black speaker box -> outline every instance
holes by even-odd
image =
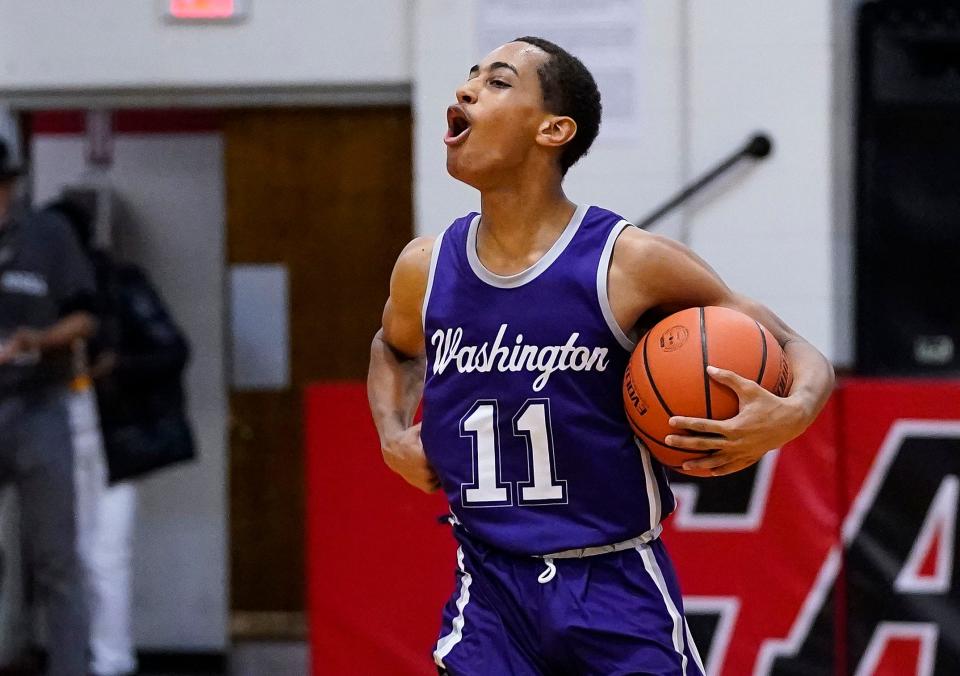
[[[856,164],[856,368],[863,375],[960,375],[960,2],[868,2],[858,12],[858,90]]]

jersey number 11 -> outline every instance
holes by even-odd
[[[512,483],[502,481],[500,463],[502,448],[499,436],[499,407],[496,399],[484,399],[476,402],[462,419],[460,425],[460,436],[472,438],[473,482],[461,486],[461,499],[464,507],[484,507],[507,506],[514,505]],[[519,505],[563,504],[567,502],[567,482],[556,478],[553,436],[549,398],[527,399],[512,420],[513,435],[524,439],[527,453],[529,481],[516,483],[516,500]]]

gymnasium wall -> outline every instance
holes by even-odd
[[[682,184],[684,169],[683,144],[683,75],[680,57],[683,39],[681,2],[638,2],[640,17],[633,61],[642,64],[634,100],[641,126],[627,134],[610,138],[604,128],[590,153],[571,170],[566,180],[566,191],[573,201],[588,201],[621,212],[628,218],[639,217]],[[413,45],[413,63],[415,131],[415,196],[417,228],[423,234],[439,232],[458,216],[480,207],[476,192],[449,177],[445,169],[446,147],[441,141],[446,128],[445,108],[455,102],[455,89],[465,80],[468,69],[495,45],[481,45],[477,35],[479,3],[474,1],[451,3],[441,0],[423,0],[416,4]],[[674,217],[665,228],[672,234],[679,234],[680,220]],[[532,20],[528,31],[534,35],[541,28]]]
[[[94,2],[25,2],[0,0],[0,88],[17,90],[107,88],[131,87],[135,89],[178,86],[304,85],[340,83],[397,83],[409,80],[408,3],[401,0],[352,0],[349,13],[338,0],[312,0],[254,1],[249,18],[241,24],[214,25],[172,25],[160,19],[163,1],[98,0]]]
[[[569,195],[613,208],[629,218],[639,218],[674,190],[738,146],[755,129],[770,131],[776,143],[774,155],[760,167],[740,169],[660,227],[660,231],[688,242],[737,289],[766,302],[830,356],[848,363],[849,237],[834,176],[842,172],[846,155],[835,161],[834,136],[849,110],[834,90],[834,62],[845,54],[836,50],[835,16],[854,4],[822,1],[791,3],[756,0],[649,2],[636,0],[638,38],[630,61],[638,65],[634,99],[638,123],[629,133],[599,139],[594,151],[568,176]],[[415,190],[418,232],[434,233],[478,203],[471,190],[452,181],[444,171],[444,111],[466,71],[491,45],[479,44],[479,0],[444,1],[363,0],[344,12],[339,2],[298,0],[281,3],[256,2],[245,23],[216,26],[171,25],[159,19],[159,4],[107,0],[93,4],[3,2],[0,29],[0,91],[93,88],[216,87],[270,85],[412,84],[416,131]]]
[[[836,361],[848,360],[846,310],[850,303],[844,172],[849,99],[839,84],[849,69],[842,32],[855,0],[793,2],[761,0],[638,0],[638,37],[633,62],[637,64],[636,128],[615,138],[601,138],[590,155],[571,171],[566,185],[573,200],[601,204],[637,219],[761,128],[774,137],[775,154],[760,166],[738,170],[661,226],[659,231],[687,241],[737,289],[764,301]],[[159,20],[159,3],[100,0],[94,3],[0,1],[0,93],[53,89],[217,88],[268,85],[411,84],[415,123],[415,193],[417,230],[435,234],[458,215],[478,207],[476,193],[448,177],[444,168],[444,111],[469,68],[489,47],[477,39],[479,0],[359,0],[346,6],[332,0],[255,1],[247,22],[220,26],[174,26]],[[141,260],[156,270],[157,281],[185,325],[197,350],[190,376],[194,419],[205,438],[202,464],[148,481],[136,574],[140,645],[222,645],[225,640],[225,473],[223,435],[227,418],[222,366],[222,183],[220,138],[208,134],[147,139],[120,135],[112,181],[144,203]],[[35,196],[42,201],[83,171],[83,147],[80,137],[39,137],[33,148],[35,166],[49,167],[36,176]],[[184,199],[166,200],[157,187],[183,189],[184,196],[218,195],[199,206]],[[185,596],[162,592],[163,572],[174,571]],[[204,156],[196,165],[178,165],[181,179],[171,179],[176,156],[191,157],[194,152]],[[188,617],[180,610],[198,597],[213,611]],[[200,307],[189,293],[208,288],[211,297]]]
[[[226,451],[227,407],[224,368],[224,213],[222,136],[218,133],[172,134],[120,134],[115,137],[113,167],[99,177],[86,174],[84,137],[73,133],[40,133],[34,137],[30,151],[34,169],[32,191],[37,204],[56,197],[64,186],[98,179],[114,187],[131,209],[129,222],[115,233],[126,256],[145,267],[191,342],[192,355],[186,381],[190,417],[197,433],[199,461],[161,472],[138,482],[140,501],[134,548],[134,609],[136,645],[141,649],[220,650],[227,645],[227,558]]]
[[[689,166],[695,169],[709,165],[756,128],[768,130],[776,144],[773,156],[755,170],[709,192],[688,211],[691,246],[711,263],[732,287],[766,303],[829,356],[835,357],[833,326],[833,251],[831,127],[831,1],[825,0],[786,3],[761,0],[736,0],[720,3],[703,0],[690,0],[688,127]]]
[[[767,130],[775,140],[775,154],[758,168],[737,170],[658,230],[688,242],[736,289],[767,303],[829,356],[844,356],[834,332],[837,266],[834,259],[832,117],[833,4],[827,0],[793,3],[752,0],[687,0],[675,2],[638,2],[638,124],[630,137],[604,140],[602,134],[591,154],[570,172],[566,185],[571,198],[601,204],[635,219],[647,213],[675,190],[739,146],[755,130]],[[422,0],[416,4],[413,37],[417,225],[421,233],[437,233],[455,217],[478,207],[475,192],[451,180],[444,171],[444,111],[470,66],[490,47],[477,45],[479,3]]]

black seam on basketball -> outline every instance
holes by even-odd
[[[660,441],[641,431],[644,438],[660,446],[671,450],[677,452],[695,455],[712,455],[719,449],[705,450],[687,449],[671,446]]]
[[[628,422],[635,433],[660,446],[677,452],[701,455],[708,455],[714,453],[717,449],[707,450],[707,451],[691,449],[686,449],[672,446],[660,441],[637,427],[628,416]]]
[[[643,350],[643,358],[645,370],[649,383],[662,407],[669,417],[674,417],[672,412],[661,395],[651,374],[648,362],[647,351],[647,347],[649,340],[649,333],[644,337]]]
[[[708,361],[707,338],[707,333],[705,321],[705,308],[701,306],[699,309],[702,356],[703,364],[703,371],[706,413],[706,419],[712,419],[712,405],[710,391],[710,379],[707,371]]]
[[[768,354],[766,336],[763,327],[755,320],[757,326],[760,333],[762,349],[762,360],[758,376],[756,380],[757,384],[761,384],[765,369]]]

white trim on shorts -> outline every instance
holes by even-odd
[[[613,544],[582,548],[577,548],[540,555],[532,555],[536,558],[547,559],[563,559],[582,558],[607,554],[632,549],[636,549],[657,539],[662,531],[662,526],[657,524],[650,530],[636,537]]]
[[[472,583],[472,577],[464,568],[464,555],[462,547],[458,547],[457,554],[458,566],[462,574],[460,594],[456,603],[458,614],[451,623],[451,632],[438,640],[433,656],[437,666],[444,668],[443,660],[462,639],[465,619],[464,610],[470,599],[469,589]]]
[[[660,524],[662,517],[662,505],[660,495],[659,487],[651,459],[649,450],[638,438],[634,437],[634,440],[640,454],[646,483],[651,529],[657,528]]]
[[[640,554],[647,572],[654,582],[661,594],[668,612],[673,622],[674,628],[672,634],[672,639],[675,650],[680,655],[683,676],[687,675],[687,658],[685,652],[684,638],[685,630],[685,621],[671,597],[664,578],[653,551],[648,547],[637,547],[636,551]]]

